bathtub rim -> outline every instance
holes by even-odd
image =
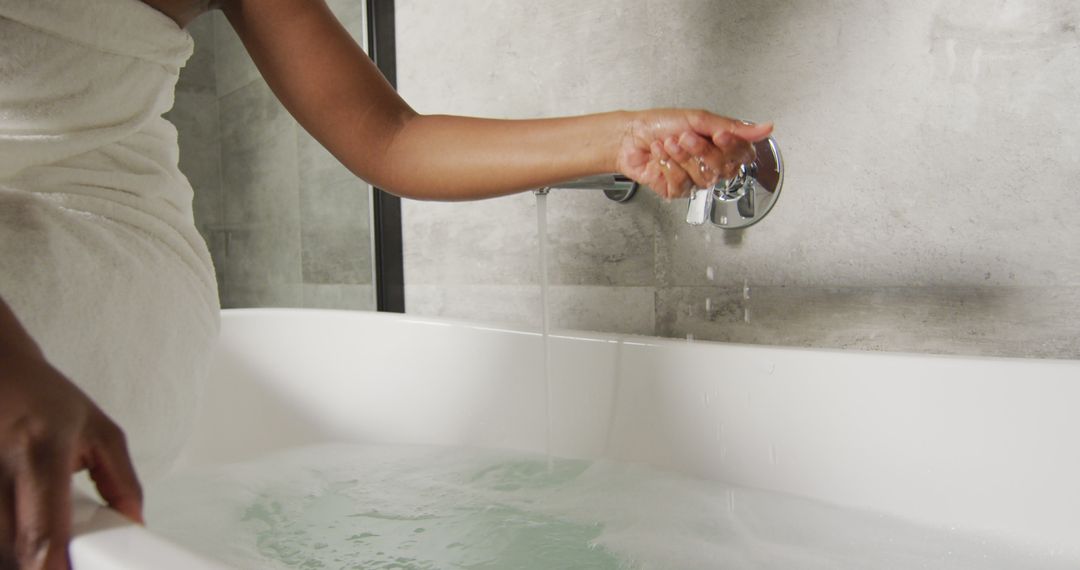
[[[774,351],[840,355],[882,355],[899,357],[951,361],[1025,362],[1058,363],[1075,366],[1080,359],[1030,357],[878,350],[859,348],[842,348],[736,342],[701,339],[692,340],[648,335],[594,331],[557,327],[549,330],[549,336],[555,339],[628,344],[645,347],[682,347],[700,345],[706,346],[717,345],[766,353]],[[402,322],[429,326],[460,327],[472,330],[523,335],[536,338],[544,336],[540,329],[520,324],[473,320],[450,317],[421,316],[399,313],[345,309],[267,307],[263,308],[236,308],[222,309],[222,322],[228,319],[274,315],[301,315],[308,314],[339,318],[356,318]]]
[[[153,567],[167,570],[185,568],[196,569],[225,568],[218,563],[209,561],[139,525],[132,523],[94,500],[82,496],[77,501],[77,509],[85,513],[76,523],[71,548],[72,558],[76,568],[106,568],[129,569]],[[604,333],[557,328],[552,334],[552,338],[614,344],[622,343],[649,348],[709,346],[723,345],[764,355],[774,352],[842,355],[846,358],[878,358],[884,355],[894,358],[961,362],[968,361],[1028,363],[1034,361],[1047,365],[1077,366],[1078,360],[894,352],[810,347],[792,347],[699,340],[690,341],[641,335]],[[514,334],[535,338],[542,337],[541,332],[532,327],[449,318],[416,316],[405,314],[326,309],[255,308],[251,309],[226,309],[222,311],[222,328],[235,321],[270,317],[276,319],[300,318],[309,319],[313,317],[374,322],[394,322],[426,326],[449,327],[462,327],[472,330]],[[784,493],[771,488],[748,486],[739,484],[748,488]]]

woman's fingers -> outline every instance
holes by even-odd
[[[136,522],[143,524],[142,507],[143,500],[142,491],[126,443],[122,430],[106,418],[102,418],[98,446],[92,448],[85,462],[90,476],[103,500],[112,508]]]
[[[36,569],[68,569],[67,548],[71,533],[71,478],[73,471],[89,468],[103,497],[110,505],[135,520],[141,520],[141,493],[121,431],[91,400],[36,352],[16,352],[0,358],[0,445],[0,570],[14,567]]]
[[[766,138],[773,132],[773,123],[770,122],[758,124],[748,123],[740,121],[735,121],[733,126],[728,132],[737,137],[750,142],[756,142]]]
[[[654,188],[664,199],[671,199],[683,197],[692,189],[694,182],[681,163],[676,157],[666,151],[665,146],[658,141],[654,141],[652,148],[653,155],[657,158],[657,163],[661,168],[663,183],[660,188]]]
[[[665,198],[672,199],[682,198],[687,196],[694,186],[694,184],[692,180],[684,169],[678,165],[672,164],[669,175],[667,176],[668,184],[667,193]]]
[[[719,144],[701,137],[693,133],[684,133],[677,140],[672,137],[666,141],[665,148],[672,157],[679,162],[692,179],[696,187],[705,188],[713,186],[721,178],[731,178],[737,175],[741,166],[753,161],[755,156],[753,145],[742,138],[726,133],[717,137]]]
[[[657,143],[653,143],[651,150],[652,159],[648,163],[644,169],[640,180],[652,189],[658,195],[662,197],[666,197],[667,187],[667,182],[665,176],[665,168],[662,161],[664,160],[659,153],[662,152]]]
[[[686,196],[694,187],[705,188],[712,187],[721,179],[728,179],[737,176],[742,165],[752,162],[755,157],[754,143],[767,138],[774,128],[771,123],[751,124],[703,111],[675,110],[648,110],[646,120],[641,120],[645,136],[636,135],[632,143],[624,146],[633,150],[617,161],[623,172],[642,183],[648,184],[661,197],[669,199]]]
[[[14,483],[6,472],[0,472],[0,570],[17,570],[17,563],[14,550],[15,538]]]
[[[656,194],[666,199],[667,189],[666,173],[669,166],[667,156],[659,142],[653,141],[650,145],[649,152],[651,157],[644,171],[642,178],[642,182],[646,183]]]
[[[102,497],[110,506],[135,521],[142,523],[142,493],[121,430],[103,415],[95,421],[96,425],[88,430],[90,443],[86,451],[76,454],[73,444],[54,434],[38,437],[28,435],[9,454],[3,468],[8,477],[0,476],[0,569],[17,568],[68,570],[69,566],[67,546],[71,537],[71,472],[86,465]]]
[[[712,154],[707,147],[713,146],[696,135],[690,133],[686,133],[679,138],[673,137],[666,139],[664,148],[673,159],[677,162],[692,182],[693,186],[701,188],[710,186],[716,173],[708,162],[713,159]],[[696,139],[690,147],[685,141],[690,138]]]
[[[773,129],[773,124],[769,122],[758,124],[737,120],[707,112],[698,112],[690,115],[690,122],[694,131],[705,138],[714,138],[722,133],[729,133],[750,142],[756,142],[769,136]]]
[[[717,167],[721,177],[730,178],[738,174],[741,165],[752,162],[756,155],[753,144],[729,133],[723,133],[714,138],[714,143],[722,158]]]
[[[71,532],[71,470],[73,450],[53,437],[29,440],[23,447],[14,462],[16,470],[14,484],[14,511],[16,519],[14,549],[20,568],[56,570],[67,570],[69,566],[67,548]]]

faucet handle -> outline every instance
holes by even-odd
[[[702,225],[711,218],[714,200],[714,188],[696,189],[690,194],[688,211],[686,218],[686,223],[696,226]]]
[[[707,219],[714,225],[727,229],[738,229],[747,227],[756,223],[769,213],[778,198],[782,186],[784,172],[781,155],[774,139],[770,137],[754,144],[757,157],[753,162],[742,165],[738,174],[730,179],[721,179],[711,189],[695,189],[690,197],[686,222],[692,225],[702,225]]]

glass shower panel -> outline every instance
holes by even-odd
[[[207,242],[215,264],[222,307],[301,307],[375,310],[370,186],[350,173],[288,114],[262,79],[233,29],[219,11],[199,18],[188,27],[195,40],[195,52],[180,76],[174,109],[166,115],[179,129],[180,167],[195,189],[194,205],[196,225]],[[365,4],[359,0],[332,0],[327,3],[360,45],[366,46]]]

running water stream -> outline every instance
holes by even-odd
[[[549,472],[553,469],[553,463],[551,443],[552,435],[552,391],[550,375],[549,318],[547,243],[547,213],[546,208],[547,190],[536,191],[538,232],[541,304],[542,360],[542,371],[545,389],[545,449],[547,457],[547,464]]]

